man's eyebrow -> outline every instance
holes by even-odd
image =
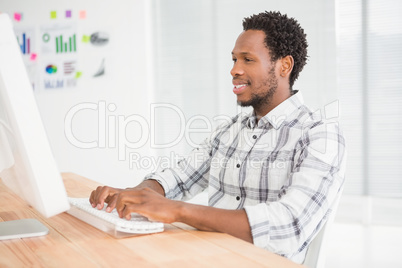
[[[248,52],[238,52],[240,53],[235,53],[238,54],[245,55],[249,55],[252,53]],[[234,55],[235,54],[232,50],[231,54]]]

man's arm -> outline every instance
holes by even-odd
[[[228,210],[205,206],[197,205],[182,202],[181,212],[179,214],[178,222],[183,222],[200,230],[226,233],[251,243],[253,243],[250,227],[245,209],[237,210]]]
[[[245,210],[230,210],[192,204],[181,201],[171,200],[166,198],[150,188],[145,188],[141,189],[135,189],[123,191],[117,196],[116,203],[116,208],[120,216],[129,219],[132,212],[138,213],[152,220],[167,223],[180,222],[185,223],[200,230],[207,231],[213,231],[227,233],[252,243],[252,238],[247,216]]]
[[[171,200],[164,197],[164,191],[160,184],[154,180],[146,180],[134,188],[128,189],[117,189],[109,187],[99,187],[91,193],[90,201],[93,207],[103,208],[104,202],[108,203],[107,211],[112,211],[115,207],[120,217],[124,217],[130,219],[133,212],[138,213],[152,220],[167,223],[180,222],[185,223],[200,230],[207,231],[213,231],[227,233],[234,236],[249,242],[253,242],[247,216],[245,210],[231,210],[221,209],[205,206],[192,204],[180,201]]]

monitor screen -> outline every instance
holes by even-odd
[[[0,142],[0,177],[4,184],[27,202],[45,217],[50,217],[69,209],[69,204],[63,182],[53,157],[37,106],[32,88],[21,56],[21,52],[16,39],[9,16],[5,14],[0,14]]]

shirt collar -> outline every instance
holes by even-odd
[[[293,91],[291,96],[277,106],[257,122],[257,118],[254,111],[250,112],[247,122],[247,127],[252,129],[256,127],[261,128],[268,128],[270,124],[274,129],[279,129],[282,124],[290,119],[293,113],[301,107],[304,103],[303,97],[301,91]]]

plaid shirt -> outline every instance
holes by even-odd
[[[339,129],[336,121],[326,122],[322,119],[320,112],[313,113],[305,106],[300,92],[297,92],[258,121],[253,113],[246,115],[238,114],[231,122],[220,127],[201,145],[193,150],[189,156],[178,163],[178,167],[147,175],[146,179],[156,179],[164,188],[167,198],[186,200],[208,188],[209,206],[227,209],[246,209],[254,244],[299,263],[303,262],[309,244],[326,220],[331,210],[331,206],[336,198],[341,192],[344,180],[346,154],[345,149],[345,141]]]

